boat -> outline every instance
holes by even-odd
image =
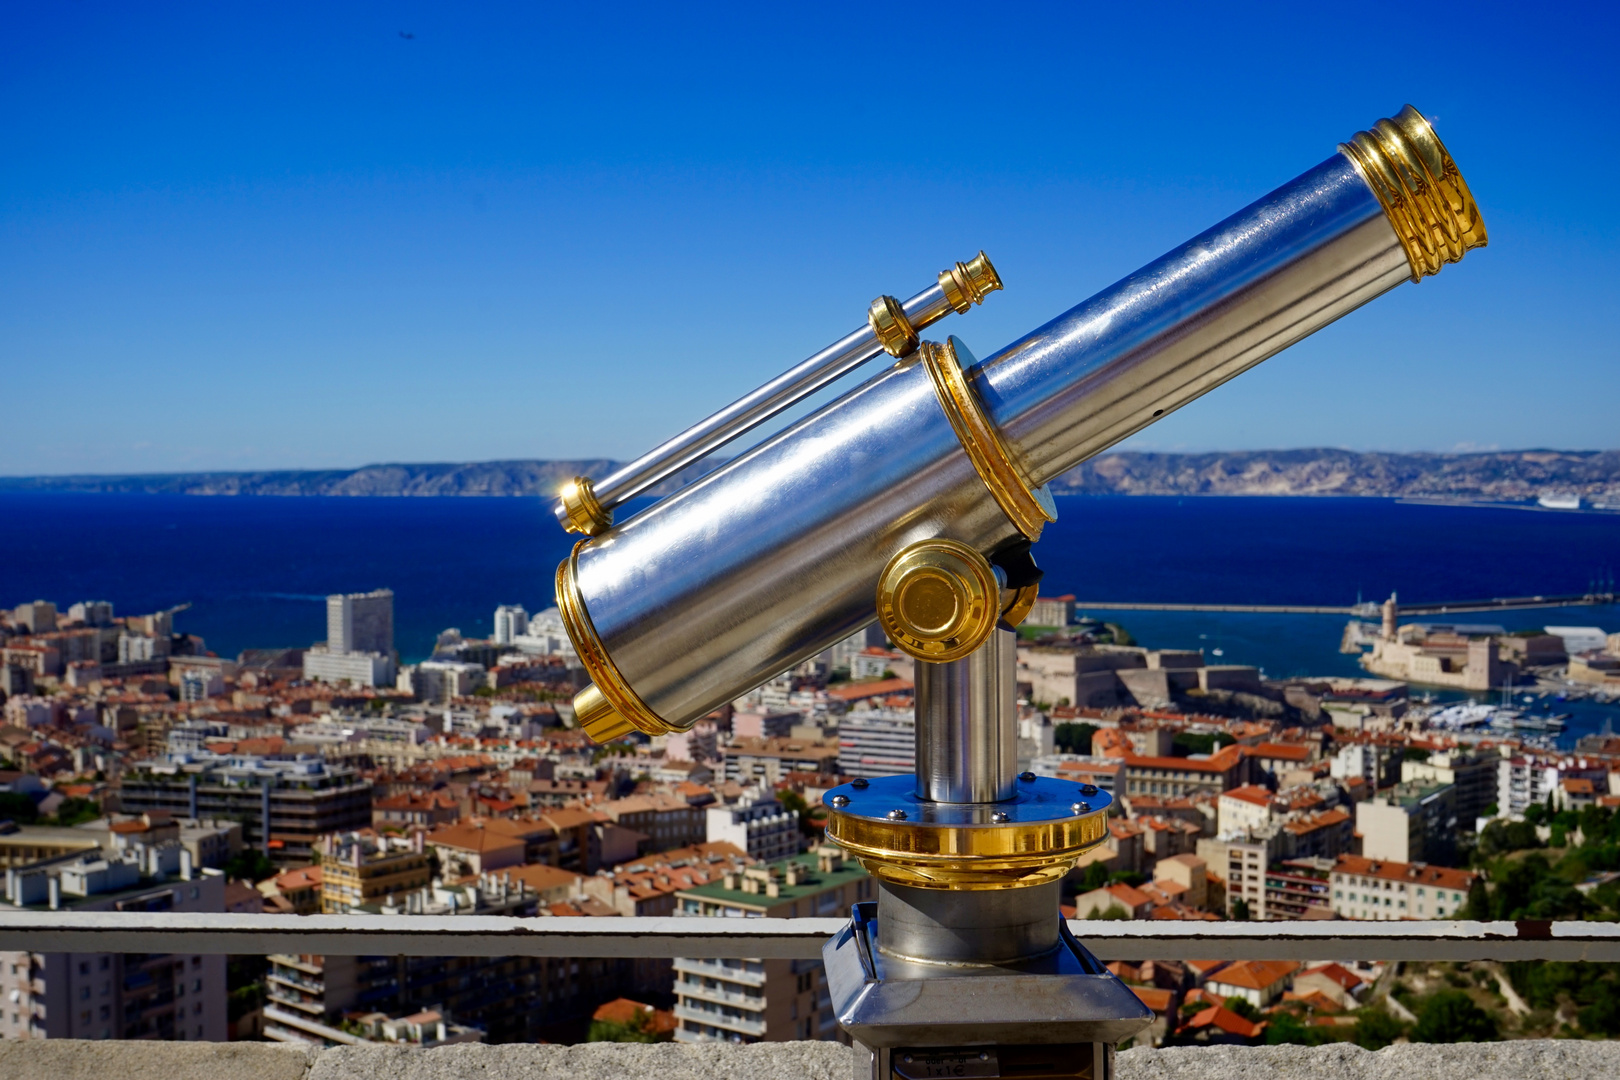
[[[1428,717],[1427,722],[1428,726],[1444,730],[1462,730],[1491,724],[1500,710],[1491,705],[1475,702],[1464,702],[1446,707]]]

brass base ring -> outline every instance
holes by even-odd
[[[920,888],[972,891],[1030,887],[1063,877],[1082,855],[1107,840],[1110,796],[1106,791],[1053,778],[1020,779],[1016,797],[996,804],[944,804],[921,800],[915,795],[916,776],[906,775],[855,781],[828,791],[823,800],[830,810],[825,836],[855,857],[870,874],[886,882]]]

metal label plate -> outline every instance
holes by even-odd
[[[895,1049],[891,1058],[891,1080],[969,1080],[973,1078],[997,1078],[1001,1080],[1095,1080],[1095,1043],[1072,1043],[1047,1045],[1005,1045],[982,1047]]]

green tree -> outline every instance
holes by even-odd
[[[38,817],[37,806],[28,795],[14,792],[0,792],[0,820],[10,820],[19,824],[29,824],[35,822]]]
[[[1498,863],[1493,874],[1494,884],[1488,895],[1488,918],[1511,920],[1577,918],[1593,910],[1595,903],[1577,890],[1570,881],[1554,872],[1546,857],[1538,852],[1518,860],[1508,860]]]
[[[233,855],[224,868],[227,878],[254,882],[261,881],[274,875],[276,871],[275,866],[263,852],[256,848],[250,848]]]
[[[1129,921],[1132,917],[1130,912],[1116,902],[1111,904],[1105,911],[1091,915],[1093,919],[1108,921]]]
[[[1103,887],[1109,883],[1109,872],[1107,863],[1100,861],[1087,864],[1081,879],[1081,890],[1087,892]]]
[[[1435,1043],[1477,1042],[1494,1041],[1498,1036],[1494,1020],[1465,993],[1455,990],[1442,990],[1424,999],[1417,1012],[1418,1020],[1411,1033],[1412,1041]]]
[[[1246,900],[1242,898],[1238,898],[1233,902],[1231,910],[1231,918],[1236,921],[1249,921],[1251,918],[1250,906]]]
[[[818,835],[823,827],[813,819],[813,809],[803,796],[791,790],[783,790],[776,796],[784,808],[796,815],[801,834],[811,837]]]
[[[661,1041],[654,1028],[651,1012],[639,1011],[630,1020],[623,1022],[593,1020],[587,1034],[587,1042],[653,1043]]]
[[[1539,848],[1543,846],[1536,835],[1535,826],[1529,821],[1516,822],[1496,819],[1489,822],[1480,835],[1478,850],[1481,856],[1489,858],[1514,851]]]
[[[1620,1035],[1620,993],[1616,993],[1616,988],[1611,984],[1608,994],[1578,1011],[1577,1017],[1583,1031],[1615,1037]]]
[[[1338,1041],[1332,1029],[1308,1026],[1291,1012],[1278,1011],[1269,1016],[1266,1031],[1266,1041],[1268,1045],[1290,1044],[1316,1046]]]
[[[93,800],[75,797],[65,799],[56,812],[54,822],[58,826],[69,827],[100,818],[103,814],[100,806]]]
[[[1090,754],[1093,736],[1098,729],[1094,724],[1080,722],[1065,722],[1054,726],[1054,745],[1060,752],[1078,754]]]
[[[1193,754],[1211,754],[1225,746],[1235,744],[1236,738],[1226,732],[1206,733],[1192,733],[1182,732],[1174,736],[1172,745],[1175,756],[1189,756]]]
[[[1379,1007],[1366,1007],[1357,1016],[1353,1038],[1357,1045],[1368,1050],[1377,1050],[1389,1045],[1407,1032],[1405,1026],[1388,1012]]]
[[[1252,1022],[1258,1022],[1261,1018],[1261,1013],[1255,1005],[1243,997],[1231,996],[1225,999],[1223,1003],[1228,1010]]]

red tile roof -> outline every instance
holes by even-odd
[[[1262,807],[1269,807],[1272,799],[1271,793],[1267,788],[1257,785],[1247,785],[1223,792],[1221,798],[1229,798],[1245,802]]]
[[[1462,891],[1468,890],[1477,875],[1469,871],[1423,864],[1409,864],[1383,860],[1374,860],[1352,855],[1342,855],[1333,868],[1334,873],[1378,878],[1382,880],[1403,881]]]
[[[1253,756],[1261,758],[1302,762],[1308,761],[1310,757],[1310,747],[1298,744],[1262,743],[1252,747],[1249,752]]]
[[[910,680],[896,678],[884,680],[836,685],[828,688],[825,692],[829,698],[847,703],[862,699],[914,690],[914,683]]]
[[[1232,964],[1210,979],[1210,983],[1256,990],[1263,990],[1285,979],[1296,971],[1299,965],[1290,961],[1240,961]]]
[[[1151,1010],[1156,1013],[1166,1013],[1170,1010],[1173,998],[1173,992],[1169,990],[1139,986],[1130,986],[1131,991]]]
[[[1181,1030],[1213,1026],[1232,1034],[1245,1038],[1256,1038],[1263,1029],[1264,1024],[1249,1021],[1223,1006],[1216,1005],[1195,1014]]]

